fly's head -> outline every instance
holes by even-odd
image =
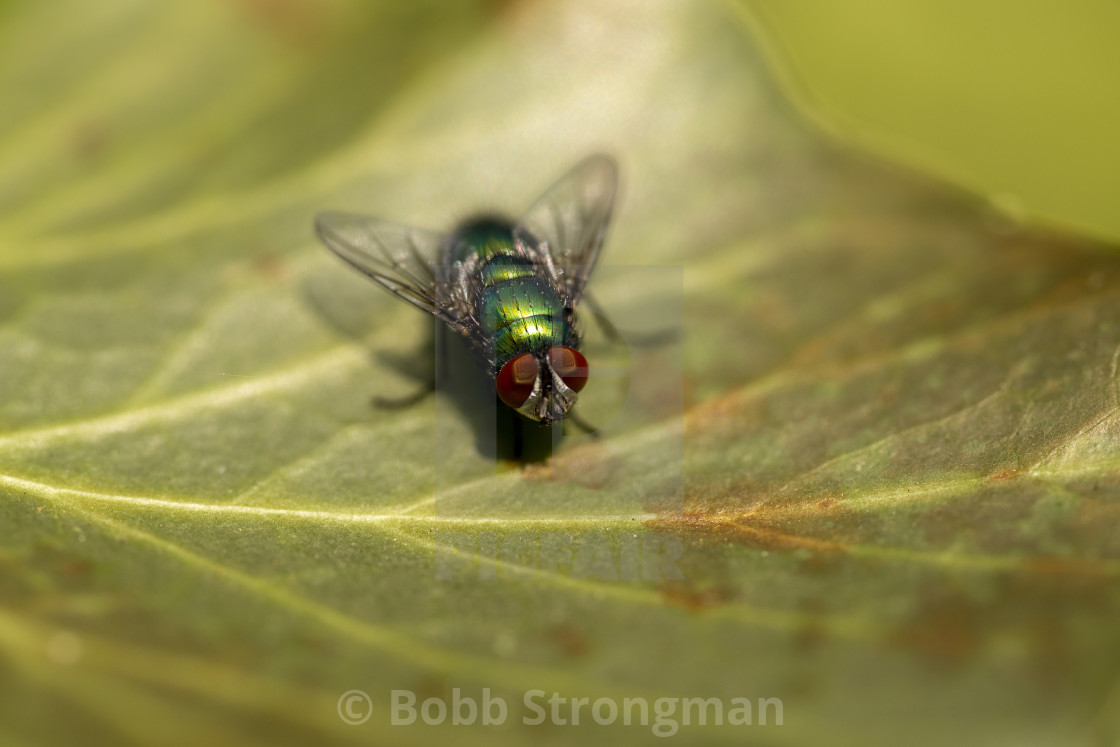
[[[586,385],[588,377],[588,364],[586,359],[576,348],[565,346],[553,346],[543,353],[523,353],[507,361],[500,370],[496,378],[497,393],[503,403],[527,417],[546,425],[565,418],[578,399],[578,393]]]

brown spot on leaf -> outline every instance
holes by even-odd
[[[521,474],[524,479],[532,481],[556,481],[576,484],[593,489],[600,489],[606,486],[614,470],[614,462],[607,451],[595,444],[579,448],[554,456],[543,462],[526,464],[522,467]]]
[[[74,127],[71,136],[71,148],[76,158],[83,161],[92,160],[104,153],[109,143],[108,133],[104,125],[96,121],[91,120],[80,123]]]
[[[647,525],[659,531],[689,531],[754,547],[761,550],[783,552],[809,549],[816,556],[837,556],[847,552],[847,542],[838,538],[836,519],[846,514],[840,495],[828,494],[811,500],[795,500],[760,502],[739,510],[691,511],[664,514],[655,520],[648,521]]]
[[[586,655],[590,649],[589,643],[583,631],[576,625],[569,620],[549,628],[547,638],[557,645],[568,658],[578,658]]]
[[[957,593],[936,593],[922,604],[917,613],[905,624],[895,631],[892,640],[902,647],[924,654],[934,663],[940,665],[957,665],[976,651],[980,642],[980,626],[983,610],[970,600]]]
[[[306,0],[236,0],[235,4],[244,11],[250,22],[267,30],[279,38],[292,43],[301,44],[316,41],[324,30],[324,5]]]
[[[418,703],[431,698],[444,699],[450,694],[450,688],[446,678],[437,676],[426,676],[415,681],[410,689],[415,693]]]
[[[531,481],[541,481],[539,482],[552,481],[556,478],[552,463],[552,459],[544,462],[525,464],[520,472],[523,479]],[[513,461],[508,463],[512,466],[518,466],[521,464]]]
[[[252,262],[253,270],[258,274],[274,280],[278,280],[284,278],[286,274],[286,269],[282,260],[274,254],[270,253],[262,253],[254,256]]]
[[[1037,556],[1024,559],[1021,564],[1022,570],[1029,574],[1047,576],[1098,576],[1106,578],[1114,576],[1106,566],[1092,559],[1071,557],[1067,558],[1044,556]]]
[[[65,564],[63,568],[65,573],[72,577],[85,577],[89,575],[93,569],[93,563],[84,557],[79,559],[75,559]]]
[[[703,612],[725,604],[733,599],[733,594],[725,588],[713,587],[696,588],[684,582],[672,581],[666,581],[659,589],[662,599],[668,603],[682,607],[693,612]]]

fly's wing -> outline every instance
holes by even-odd
[[[336,213],[323,213],[316,217],[315,225],[318,236],[331,251],[357,270],[410,304],[438,318],[461,333],[466,333],[471,322],[469,310],[459,303],[458,296],[440,292],[437,287],[436,268],[449,239],[444,235],[359,215]]]
[[[612,212],[618,184],[618,168],[614,159],[604,154],[597,154],[585,158],[544,194],[521,218],[515,231],[530,247],[536,240],[543,244],[542,249],[550,259],[568,307],[574,307],[582,295],[603,243]]]

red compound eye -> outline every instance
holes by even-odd
[[[549,361],[552,368],[561,379],[568,387],[577,392],[583,389],[587,382],[588,376],[588,364],[586,359],[579,351],[567,346],[554,346],[549,351]]]
[[[526,401],[532,392],[539,368],[537,361],[532,354],[526,353],[509,360],[501,369],[496,380],[496,387],[499,398],[510,407],[516,409]]]

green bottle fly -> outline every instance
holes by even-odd
[[[448,236],[361,216],[333,213],[321,214],[316,221],[317,234],[335,254],[394,294],[443,321],[453,331],[463,336],[479,365],[489,373],[500,401],[528,418],[547,424],[569,416],[588,380],[588,362],[581,352],[575,311],[604,241],[617,189],[617,165],[609,156],[595,155],[585,159],[549,190],[517,222],[490,215],[468,219]]]

